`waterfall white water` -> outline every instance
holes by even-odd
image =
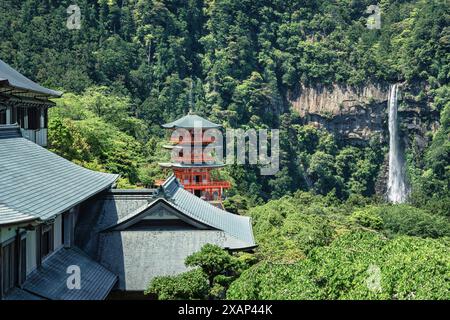
[[[389,133],[390,137],[389,142],[389,161],[388,194],[388,200],[394,203],[402,203],[407,200],[408,192],[405,180],[405,166],[403,153],[400,144],[398,129],[399,126],[397,118],[398,108],[397,102],[398,88],[398,84],[391,85],[388,104],[389,106]]]

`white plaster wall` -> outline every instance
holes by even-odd
[[[55,251],[62,247],[63,243],[62,245],[62,215],[58,215],[55,219],[54,225],[53,230],[54,228],[54,249]]]
[[[26,240],[26,252],[27,250],[26,259],[26,265],[27,275],[33,271],[36,267],[36,231],[34,230],[32,231],[27,231]]]
[[[16,233],[17,227],[7,227],[5,228],[0,228],[0,243],[4,242],[16,236]]]

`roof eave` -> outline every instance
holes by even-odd
[[[30,217],[32,218],[20,219],[13,221],[5,223],[0,223],[0,227],[9,227],[19,225],[36,221],[40,220],[39,218],[35,217]]]
[[[23,90],[26,92],[34,93],[38,95],[39,96],[50,98],[60,98],[64,93],[60,91],[50,89],[46,88],[44,88],[48,90],[51,92],[45,92],[31,89],[16,85],[11,84],[8,79],[4,79],[0,81],[0,85],[9,87],[21,90]]]

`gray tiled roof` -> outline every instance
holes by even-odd
[[[44,220],[51,218],[69,209],[99,192],[109,188],[119,176],[111,174],[96,172],[83,168],[21,137],[4,137],[11,135],[9,126],[4,130],[3,126],[0,127],[0,225],[4,224],[17,223],[34,218]]]
[[[55,300],[100,300],[105,299],[117,281],[117,276],[98,263],[89,258],[86,254],[75,248],[68,249],[62,248],[56,252],[42,263],[41,267],[32,272],[27,278],[23,286],[27,291],[48,299]],[[67,284],[67,280],[69,276],[67,272],[68,267],[74,265],[80,267],[80,289],[68,289]]]
[[[250,217],[241,216],[233,214],[218,208],[203,200],[191,193],[185,190],[180,184],[174,175],[171,175],[163,185],[164,192],[167,198],[174,206],[177,209],[196,220],[212,227],[226,232],[236,238],[248,244],[248,248],[255,246]]]
[[[27,214],[22,213],[5,205],[1,203],[0,204],[0,225],[3,224],[11,224],[15,223],[19,221],[23,222],[28,221],[34,220],[36,219],[33,215]]]
[[[27,90],[47,96],[56,97],[60,97],[62,94],[62,92],[57,91],[46,88],[34,82],[23,75],[8,65],[4,61],[0,60],[0,84],[5,84],[15,88]]]
[[[207,243],[215,244],[223,248],[239,250],[255,247],[250,219],[232,214],[215,207],[186,191],[171,176],[164,185],[159,194],[153,194],[146,192],[139,195],[139,189],[130,194],[125,191],[119,192],[112,190],[99,196],[82,206],[76,228],[76,240],[79,247],[106,267],[119,276],[119,288],[123,290],[144,290],[155,276],[172,275],[188,270],[184,264],[185,258],[191,254],[201,249]],[[170,226],[147,227],[136,229],[127,227],[118,229],[114,228],[127,221],[134,223],[142,219],[155,203],[170,207],[173,211],[189,219],[185,219],[186,225]],[[196,221],[201,224],[201,228],[189,224],[189,220]]]
[[[17,287],[15,287],[10,291],[9,291],[5,297],[2,299],[7,300],[47,300],[43,298],[26,291],[21,289]]]
[[[222,247],[226,247],[230,240],[226,233],[218,230],[199,230],[195,229],[187,230],[179,229],[181,230],[127,231],[120,231],[101,233],[99,241],[99,262],[107,268],[119,276],[119,289],[131,291],[141,291],[146,289],[151,279],[157,276],[173,275],[189,270],[184,264],[186,257],[193,253],[198,251],[207,243],[215,244]]]
[[[197,115],[189,114],[179,119],[169,123],[162,125],[162,127],[167,128],[192,128],[200,126],[205,129],[212,128],[220,128],[221,126],[199,116]]]
[[[225,232],[230,236],[240,241],[240,248],[250,248],[256,245],[253,235],[250,217],[241,216],[230,213],[215,206],[201,199],[190,192],[186,191],[178,181],[174,175],[171,175],[162,186],[163,194],[155,196],[145,202],[141,202],[141,205],[135,207],[127,213],[119,216],[110,224],[101,230],[109,229],[130,220],[144,212],[156,203],[162,200],[170,206],[182,213],[186,217],[202,224]],[[162,195],[164,199],[161,199]]]

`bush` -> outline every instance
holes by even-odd
[[[448,218],[428,213],[427,211],[407,205],[391,205],[389,206],[383,206],[372,210],[376,211],[382,218],[384,223],[384,230],[388,236],[401,235],[436,238],[446,236],[450,236],[450,224]]]
[[[152,280],[144,294],[155,294],[159,300],[176,299],[199,299],[214,298],[219,299],[224,298],[230,283],[234,280],[241,274],[242,270],[248,268],[249,264],[253,263],[253,259],[246,254],[242,254],[236,257],[216,245],[205,244],[200,251],[194,253],[186,258],[185,263],[186,267],[193,267],[196,269],[174,276],[157,277]]]
[[[150,285],[144,294],[148,295],[153,294],[160,300],[174,300],[199,299],[203,299],[207,296],[209,289],[207,277],[205,275],[200,269],[196,269],[174,276],[166,276],[156,277],[151,281]]]
[[[377,210],[373,210],[369,209],[358,210],[353,213],[350,218],[351,221],[359,224],[364,227],[370,228],[376,230],[381,230],[383,227],[383,220],[380,215],[375,211]]]
[[[273,200],[262,206],[251,209],[249,213],[253,220],[255,236],[259,247],[257,252],[260,258],[275,261],[293,262],[305,257],[311,249],[317,246],[327,245],[333,238],[335,231],[326,213],[326,208],[315,203],[310,203],[310,206],[299,207],[297,202],[302,200],[295,199],[291,197],[285,197],[278,200]],[[308,201],[306,195],[303,201]]]
[[[237,194],[231,197],[226,198],[223,202],[224,207],[227,211],[232,213],[239,214],[245,213],[248,209],[248,200],[246,197]]]
[[[271,299],[275,300],[308,299],[320,299],[322,296],[321,288],[316,284],[310,276],[311,268],[307,261],[301,261],[294,264],[284,263],[262,262],[252,267],[244,272],[239,279],[232,283],[227,293],[227,299],[250,300],[264,300]]]
[[[348,233],[333,241],[330,246],[318,247],[305,259],[293,264],[273,264],[266,262],[259,263],[244,272],[239,279],[232,283],[227,293],[227,299],[450,299],[448,280],[450,267],[450,256],[448,246],[448,238],[438,239],[426,239],[404,236],[393,239],[387,239],[375,232],[360,231]]]
[[[199,267],[206,276],[209,282],[210,286],[213,286],[215,281],[217,280],[216,277],[223,276],[227,276],[232,277],[239,268],[238,260],[226,251],[216,245],[205,244],[199,252],[194,253],[186,258],[185,265],[189,267]],[[227,279],[221,278],[221,283]]]

